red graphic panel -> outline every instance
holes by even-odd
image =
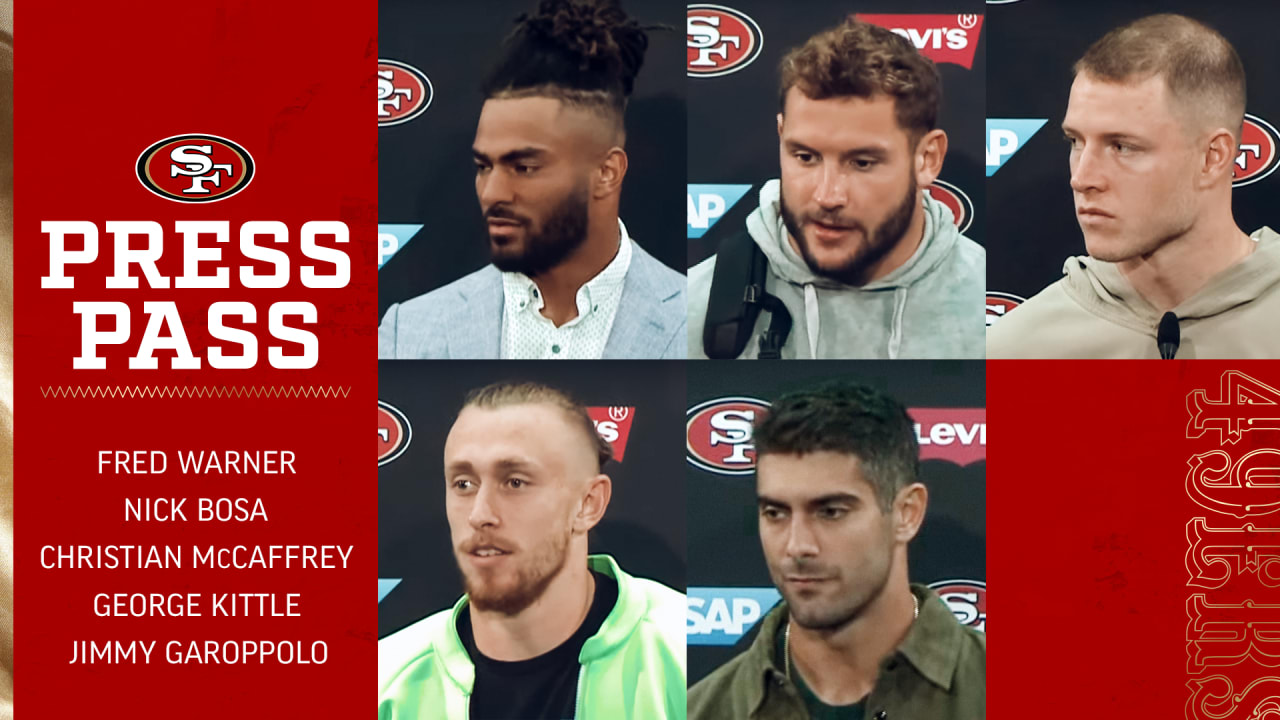
[[[122,4],[30,4],[22,10],[23,50],[16,77],[15,318],[15,407],[20,407],[15,450],[15,695],[24,718],[360,717],[371,713],[376,659],[376,482],[368,423],[376,393],[376,129],[370,119],[376,64],[375,3],[172,3],[146,0]],[[83,113],[47,113],[48,90],[89,74],[74,90]]]
[[[1078,718],[1082,706],[1101,717],[1200,718],[1263,718],[1276,712],[1276,658],[1280,658],[1280,577],[1275,539],[1280,530],[1280,474],[1279,371],[1274,363],[1209,361],[1137,362],[1041,362],[993,361],[988,363],[988,408],[1000,436],[988,460],[988,576],[1002,587],[996,598],[1000,618],[988,661],[988,718],[1022,718],[1032,706],[1038,718]],[[1064,677],[1074,677],[1071,703],[1043,703],[1044,696]]]

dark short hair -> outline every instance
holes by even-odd
[[[1201,22],[1177,14],[1158,14],[1145,17],[1112,30],[1091,45],[1073,67],[1075,74],[1083,73],[1106,81],[1123,82],[1161,76],[1172,97],[1185,107],[1206,111],[1223,120],[1239,142],[1246,105],[1246,85],[1243,65],[1233,46],[1220,33]]]
[[[611,445],[599,435],[585,407],[565,391],[535,382],[498,382],[470,391],[464,400],[463,409],[472,406],[484,409],[496,409],[509,406],[532,404],[548,404],[564,412],[571,424],[581,429],[595,453],[598,463],[597,472],[601,471],[607,462],[613,458]]]
[[[780,65],[779,108],[784,113],[787,93],[793,86],[810,99],[819,100],[849,96],[867,98],[882,94],[895,99],[895,120],[915,141],[936,127],[942,95],[940,74],[932,61],[919,53],[910,41],[884,28],[850,18],[840,25],[813,36],[803,45],[787,53]]]
[[[536,12],[516,17],[516,28],[503,44],[501,57],[481,87],[486,98],[551,97],[573,106],[589,109],[620,125],[627,99],[631,94],[648,45],[646,30],[627,15],[617,0],[541,0]]]
[[[770,454],[802,455],[823,451],[851,454],[858,458],[864,479],[873,487],[881,510],[888,513],[898,491],[917,480],[919,469],[919,450],[913,422],[902,404],[887,394],[869,387],[845,381],[835,381],[815,388],[788,393],[773,402],[768,412],[755,428],[754,437],[757,458]]]

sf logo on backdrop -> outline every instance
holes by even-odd
[[[932,198],[946,206],[952,211],[955,225],[961,233],[967,231],[973,220],[974,205],[971,199],[958,187],[952,184],[941,180],[935,179],[930,187],[926,188]]]
[[[1280,134],[1274,126],[1257,116],[1246,114],[1244,121],[1239,151],[1233,170],[1233,186],[1238,187],[1256,182],[1270,175],[1280,163]]]
[[[953,614],[961,625],[972,627],[985,633],[986,625],[986,587],[984,581],[965,579],[955,579],[934,582],[929,585]]]
[[[988,329],[1005,316],[1011,311],[1025,301],[1023,297],[1009,293],[994,291],[987,291],[986,296],[986,309],[985,313],[986,325]]]
[[[379,400],[378,407],[379,411],[378,432],[378,464],[381,466],[398,458],[408,447],[412,438],[412,429],[407,417],[398,408]]]
[[[749,475],[753,473],[755,462],[755,449],[752,441],[754,425],[768,412],[769,404],[762,400],[749,397],[725,397],[706,401],[687,410],[687,458],[689,463],[703,470],[724,475]]]
[[[378,122],[380,127],[401,124],[414,119],[427,109],[433,97],[433,88],[431,82],[423,72],[408,64],[392,60],[380,59],[377,72],[378,110]]]
[[[163,139],[144,150],[137,160],[136,169],[139,181],[151,192],[166,199],[187,203],[213,202],[235,195],[249,185],[254,173],[254,162],[248,151],[233,141],[218,136],[203,134],[184,134]]]
[[[758,25],[751,17],[736,9],[714,4],[693,4],[687,6],[687,76],[692,77],[715,77],[737,72],[751,63],[759,56],[763,43],[763,35]]]

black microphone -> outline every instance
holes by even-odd
[[[1177,316],[1172,312],[1166,312],[1160,320],[1157,332],[1157,344],[1161,358],[1165,360],[1173,359],[1180,345],[1180,330]]]

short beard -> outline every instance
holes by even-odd
[[[913,174],[909,179],[909,188],[903,200],[885,220],[871,232],[859,226],[866,241],[862,245],[855,248],[849,258],[839,265],[831,266],[820,265],[814,256],[802,231],[801,219],[806,222],[833,217],[829,215],[807,215],[799,219],[790,210],[784,194],[780,194],[780,205],[783,222],[791,237],[795,239],[802,257],[811,271],[816,275],[834,280],[846,285],[860,287],[869,283],[871,269],[899,244],[908,229],[916,206],[919,202],[918,187]]]
[[[551,210],[540,231],[534,234],[529,219],[518,215],[503,205],[492,206],[485,214],[485,218],[500,218],[520,221],[528,231],[522,248],[510,250],[500,248],[490,240],[491,262],[499,270],[505,272],[518,272],[530,277],[538,277],[560,264],[583,245],[587,235],[589,194],[587,184],[583,182]]]
[[[517,615],[538,600],[566,565],[571,531],[567,528],[563,534],[556,533],[538,547],[525,565],[516,569],[515,583],[508,587],[495,587],[495,583],[478,581],[468,576],[459,558],[455,555],[470,604],[478,611],[498,613],[509,616]]]

